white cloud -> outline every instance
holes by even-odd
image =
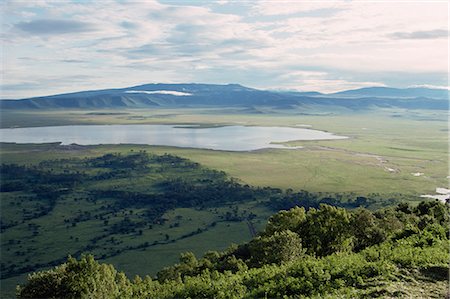
[[[419,84],[442,85],[446,83],[448,59],[448,38],[444,34],[448,27],[448,4],[444,2],[425,2],[299,1],[219,2],[209,5],[204,4],[188,5],[163,4],[156,1],[96,1],[90,2],[68,1],[8,1],[2,8],[2,61],[4,61],[3,85],[14,86],[28,82],[35,82],[35,90],[3,89],[8,96],[17,97],[64,91],[64,84],[78,89],[112,87],[154,82],[191,82],[219,80],[223,83],[232,82],[261,87],[280,87],[299,86],[320,91],[333,91],[372,85],[392,84],[401,73],[431,75],[442,79],[423,82],[409,81],[408,85]],[[63,20],[75,24],[87,24],[96,30],[74,31],[62,34],[38,34],[34,28],[24,32],[18,24],[32,24],[38,20]],[[88,82],[75,84],[63,78],[87,74],[93,76]],[[48,84],[45,78],[61,77],[59,84]]]
[[[346,1],[302,1],[284,0],[272,1],[268,0],[264,0],[256,3],[252,8],[253,14],[258,15],[267,15],[271,16],[282,15],[289,15],[307,12],[309,12],[327,9],[345,9],[351,5]]]
[[[432,84],[420,84],[416,85],[412,85],[407,87],[414,88],[422,88],[437,89],[450,90],[450,86],[430,85]]]
[[[377,86],[386,86],[385,84],[378,82],[354,82],[345,80],[335,79],[307,79],[303,80],[300,80],[296,88],[300,87],[304,91],[320,91],[326,93],[330,93],[359,88]]]
[[[176,91],[166,90],[147,91],[141,90],[128,90],[124,92],[127,93],[135,93],[154,94],[161,94],[165,95],[182,96],[190,96],[193,94],[189,93]]]

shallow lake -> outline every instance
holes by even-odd
[[[291,148],[275,143],[299,140],[316,140],[345,139],[345,136],[338,136],[331,133],[315,130],[301,128],[279,127],[228,126],[219,127],[203,128],[192,126],[160,125],[77,125],[73,126],[60,126],[4,129],[0,129],[0,142],[29,143],[39,143],[62,142],[62,144],[70,144],[74,143],[82,145],[113,144],[141,144],[170,146],[235,151],[248,151],[266,148]]]

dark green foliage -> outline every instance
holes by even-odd
[[[128,295],[131,285],[129,281],[123,273],[118,273],[112,265],[100,264],[94,260],[93,256],[84,256],[78,261],[70,256],[67,262],[50,270],[31,274],[28,278],[28,282],[25,286],[17,288],[17,298],[106,298],[122,298]]]
[[[137,154],[124,155],[118,154],[107,154],[101,157],[91,159],[88,163],[93,167],[97,167],[115,169],[127,169],[146,168],[147,164],[151,161],[147,154],[141,153]]]
[[[276,231],[272,234],[268,236],[259,236],[253,239],[248,245],[250,256],[249,265],[256,267],[269,264],[279,264],[295,260],[304,255],[305,251],[302,247],[302,243],[298,234],[287,229],[280,232]]]
[[[239,271],[243,271],[248,269],[247,264],[241,259],[236,257],[243,248],[232,246],[227,250],[220,253],[215,251],[211,251],[205,254],[203,258],[197,260],[193,254],[189,252],[181,255],[179,263],[173,266],[164,268],[164,269],[158,272],[157,277],[160,282],[166,282],[172,280],[179,280],[189,276],[195,276],[201,274],[206,270],[210,271],[218,271],[222,273],[225,271],[235,273]],[[246,245],[244,249],[248,249]]]
[[[278,232],[288,229],[297,234],[301,239],[301,243],[308,253],[312,255],[324,256],[336,252],[350,251],[353,247],[352,220],[351,214],[347,210],[323,204],[321,204],[319,209],[311,208],[306,214],[304,208],[297,207],[287,211],[281,211],[270,218],[265,231],[265,235],[273,235]]]
[[[295,207],[287,211],[281,211],[272,216],[269,220],[265,230],[266,234],[272,234],[277,231],[289,230],[294,231],[298,231],[301,224],[305,221],[306,217],[305,209],[302,207]]]
[[[350,222],[352,217],[348,211],[342,208],[338,208],[327,205],[321,205],[320,210],[312,209],[306,215],[305,222],[301,224],[299,233],[302,238],[304,246],[307,248],[309,254],[315,254],[319,256],[324,256],[336,252],[340,252],[351,251],[353,238],[352,238]]]
[[[359,251],[365,248],[382,242],[386,239],[387,235],[386,231],[381,228],[379,224],[380,220],[376,218],[374,214],[368,210],[360,208],[352,212],[352,217],[350,225],[352,233],[354,237],[353,242],[354,247],[354,251]]]
[[[449,266],[448,211],[444,203],[421,204],[415,208],[402,205],[373,213],[364,209],[350,211],[322,204],[319,210],[311,209],[305,213],[304,208],[295,208],[289,211],[283,211],[271,217],[265,231],[247,244],[231,247],[223,252],[208,252],[199,260],[191,253],[182,254],[179,264],[166,268],[158,273],[158,280],[136,278],[131,283],[111,266],[97,264],[91,257],[84,257],[79,262],[73,259],[55,269],[31,275],[27,284],[19,289],[19,299],[40,296],[53,298],[58,296],[70,298],[87,296],[93,298],[270,298],[292,297],[297,298],[330,296],[351,298],[389,296],[407,296],[402,290],[389,291],[389,284],[407,284],[416,279],[423,279],[428,283],[439,283],[446,280]],[[385,229],[385,220],[398,225],[393,228]],[[425,226],[424,219],[428,222]]]
[[[325,204],[350,209],[354,209],[359,207],[368,208],[375,208],[391,206],[401,202],[403,200],[410,201],[408,200],[416,199],[402,194],[395,194],[395,198],[386,199],[378,194],[369,194],[367,197],[359,196],[353,192],[349,193],[324,193],[320,192],[316,193],[310,192],[303,190],[295,193],[288,189],[285,193],[280,192],[271,194],[271,196],[268,205],[275,210],[287,210],[298,206],[303,207],[307,210],[311,208],[319,208],[321,204]]]
[[[430,221],[435,222],[441,224],[448,223],[449,219],[449,217],[448,208],[444,205],[437,201],[424,201],[420,203],[419,203],[417,207],[414,209],[415,215],[420,216],[427,217]]]

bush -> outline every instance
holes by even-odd
[[[297,233],[287,230],[285,230],[280,232],[276,231],[271,236],[258,236],[249,243],[249,249],[251,257],[249,262],[251,266],[259,267],[268,264],[279,264],[295,260],[304,255],[305,251],[302,247],[301,240]]]
[[[71,257],[69,257],[67,262],[50,270],[34,273],[28,276],[28,281],[23,287],[19,287],[17,293],[17,298],[117,298],[129,297],[129,293],[131,284],[123,273],[118,273],[112,265],[100,264],[94,260],[92,255],[82,256],[79,261]]]
[[[320,210],[310,209],[307,214],[300,208],[281,212],[271,217],[265,233],[240,246],[233,246],[223,252],[209,252],[199,261],[192,253],[186,253],[181,256],[179,264],[166,268],[158,273],[159,282],[147,277],[143,280],[137,276],[132,283],[123,274],[116,271],[113,266],[99,264],[90,256],[84,256],[78,261],[72,258],[56,268],[30,275],[26,284],[18,289],[18,298],[250,298],[317,297],[347,294],[350,298],[379,293],[369,289],[374,282],[404,281],[410,282],[413,277],[405,277],[405,273],[419,273],[430,276],[444,278],[450,256],[445,216],[441,213],[446,206],[433,203],[420,205],[415,210],[405,205],[375,213],[361,209],[351,213],[343,209],[322,205]],[[396,224],[395,228],[384,229],[386,218],[390,224]],[[354,243],[358,252],[350,252]],[[305,246],[310,254],[306,255]]]

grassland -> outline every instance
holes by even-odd
[[[6,161],[18,161],[29,162],[45,158],[48,154],[60,156],[98,155],[105,152],[128,151],[132,149],[145,149],[160,153],[168,152],[191,159],[211,168],[222,170],[246,183],[257,186],[271,186],[283,188],[302,189],[318,192],[345,192],[419,195],[433,193],[436,187],[448,186],[448,135],[447,116],[445,112],[419,110],[403,111],[386,109],[367,112],[357,112],[339,111],[339,113],[306,114],[301,111],[278,112],[261,110],[265,113],[249,113],[232,109],[217,110],[175,109],[163,109],[159,110],[136,110],[88,112],[84,111],[2,112],[2,127],[77,124],[129,124],[133,123],[158,124],[170,123],[176,124],[227,125],[235,124],[257,126],[298,126],[307,125],[315,129],[323,130],[350,137],[344,140],[289,142],[288,145],[303,146],[303,149],[287,150],[263,150],[251,152],[231,152],[176,148],[126,145],[122,146],[107,145],[70,151],[49,150],[35,151],[31,157],[26,150],[21,154],[7,146],[2,147],[1,158]],[[416,177],[413,173],[421,173]]]
[[[143,150],[156,154],[170,153],[197,162],[206,167],[223,171],[245,184],[315,192],[335,192],[362,195],[376,193],[385,198],[406,196],[411,200],[419,200],[419,195],[433,193],[436,187],[448,187],[448,136],[447,117],[446,112],[377,110],[370,113],[342,111],[338,113],[306,114],[301,111],[272,111],[261,109],[261,113],[251,113],[229,109],[222,110],[165,109],[161,110],[91,111],[28,111],[14,112],[2,111],[1,127],[88,124],[198,124],[203,125],[300,126],[307,125],[315,129],[323,130],[350,137],[346,140],[289,142],[288,145],[304,147],[300,149],[271,149],[249,152],[234,152],[142,145],[63,146],[56,144],[2,144],[0,148],[1,163],[37,164],[43,160],[97,157],[109,153],[127,154]],[[210,210],[200,210],[193,208],[180,208],[168,211],[164,215],[165,222],[143,230],[142,235],[124,234],[115,239],[116,244],[99,242],[97,249],[92,250],[94,254],[102,256],[105,248],[137,247],[103,259],[130,274],[153,274],[164,266],[175,262],[180,252],[191,251],[199,255],[208,250],[222,250],[231,243],[241,243],[252,238],[245,221],[221,222],[222,216],[231,211],[229,206],[220,206]],[[9,253],[2,245],[2,260],[26,264],[26,259],[33,255],[37,262],[45,264],[56,256],[62,257],[83,247],[91,236],[102,233],[104,225],[102,220],[85,221],[69,228],[62,220],[70,214],[94,213],[96,206],[82,196],[63,196],[49,215],[32,220],[33,226],[28,228],[28,223],[20,224],[11,232],[2,232],[2,241],[21,240],[25,243],[15,244]],[[1,195],[2,218],[11,221],[20,221],[20,211],[31,207],[13,205],[14,198],[21,195]],[[252,223],[259,229],[272,211],[253,201],[238,204],[240,210],[252,210],[257,216]],[[143,210],[130,207],[108,220],[110,225],[118,222],[126,216],[139,217]],[[15,284],[24,280],[23,274],[2,280],[2,294],[11,294]],[[145,177],[135,177],[133,187],[138,189],[147,182]],[[131,180],[115,180],[115,185],[126,187]],[[188,238],[181,238],[184,234],[196,232],[200,227],[203,231]],[[44,234],[33,236],[33,227],[38,227]],[[144,242],[149,242],[152,246],[136,248]],[[18,258],[15,251],[26,252]],[[413,173],[424,173],[418,177]]]

